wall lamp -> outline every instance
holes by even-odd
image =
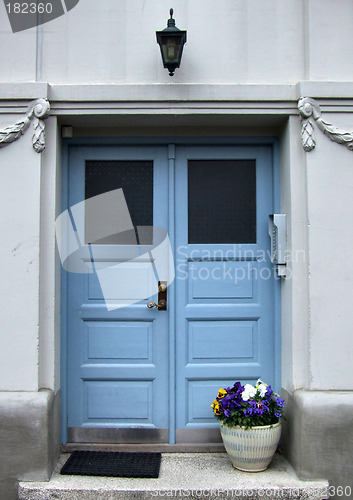
[[[163,63],[163,66],[169,70],[169,75],[173,77],[175,69],[180,67],[181,59],[184,45],[186,42],[186,37],[187,31],[183,31],[178,29],[175,24],[175,20],[173,18],[173,9],[170,9],[170,19],[168,19],[167,26],[164,30],[156,32],[157,42],[160,46]]]

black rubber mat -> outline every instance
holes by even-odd
[[[161,460],[161,453],[131,452],[108,452],[86,451],[74,451],[61,469],[61,474],[70,475],[99,476],[125,477],[136,478],[158,478]]]

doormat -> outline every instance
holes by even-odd
[[[100,476],[139,478],[158,478],[161,460],[161,453],[133,452],[108,452],[86,451],[74,451],[62,468],[60,473],[67,475]]]

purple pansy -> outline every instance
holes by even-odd
[[[276,399],[277,407],[278,405],[281,409],[284,406],[285,400],[278,397]]]

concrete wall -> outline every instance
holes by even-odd
[[[350,48],[353,42],[351,27],[353,8],[350,0],[249,0],[222,0],[215,5],[213,0],[175,0],[173,5],[177,27],[188,30],[188,40],[183,59],[183,71],[176,71],[174,82],[209,83],[295,83],[301,80],[348,81],[353,79],[353,68],[345,62],[350,59]],[[152,0],[107,0],[101,5],[93,0],[84,0],[68,13],[38,28],[34,28],[9,36],[11,32],[4,5],[0,4],[0,41],[5,48],[0,55],[0,67],[8,69],[0,74],[0,81],[9,82],[40,80],[55,83],[158,83],[169,82],[168,72],[161,67],[159,50],[155,40],[155,31],[166,27],[169,8],[165,3]]]
[[[303,34],[302,8],[292,1],[283,0],[272,2],[271,6],[266,2],[220,1],[216,8],[211,0],[197,1],[177,0],[173,5],[177,27],[188,30],[188,43],[185,49],[183,65],[185,71],[176,73],[175,81],[209,83],[297,81],[303,73],[302,53],[296,49],[302,44]],[[169,7],[165,3],[148,0],[142,3],[138,0],[122,1],[107,0],[102,7],[91,0],[76,7],[70,14],[55,21],[48,29],[44,28],[43,63],[42,76],[44,80],[60,83],[99,82],[109,83],[113,82],[126,83],[168,82],[169,76],[161,66],[159,50],[155,38],[155,31],[166,28],[166,21],[169,16]],[[51,55],[55,52],[57,56],[54,61]],[[84,15],[86,23],[80,22]]]
[[[300,140],[301,127],[299,117],[290,117],[282,131],[280,142],[281,186],[281,211],[288,216],[287,238],[288,258],[287,268],[288,277],[282,281],[282,387],[290,391],[295,387],[306,387],[309,380],[309,361],[310,357],[309,340],[309,290],[308,286],[309,278],[308,223],[307,207],[308,199],[305,155]]]
[[[0,66],[7,69],[1,71],[0,81],[8,83],[35,81],[37,78],[36,72],[37,50],[37,29],[35,28],[15,34],[12,33],[9,21],[6,13],[6,9],[3,3],[0,7],[0,42],[2,49],[0,59]],[[15,92],[13,97],[16,97]]]
[[[352,421],[353,401],[352,383],[353,367],[352,363],[353,345],[351,338],[352,312],[352,263],[350,256],[353,243],[352,218],[353,156],[350,150],[329,140],[315,125],[316,148],[308,153],[299,152],[289,121],[283,135],[282,147],[284,152],[282,158],[283,180],[290,177],[290,190],[282,189],[283,210],[290,213],[289,244],[294,256],[297,248],[307,248],[305,263],[295,260],[291,265],[293,271],[292,279],[283,284],[283,391],[287,404],[287,421],[284,426],[283,450],[302,479],[325,478],[330,481],[332,498],[339,498],[346,487],[353,489],[351,449],[353,441]],[[353,113],[331,113],[329,105],[322,103],[322,118],[342,130],[352,130]]]
[[[2,181],[0,187],[1,212],[0,227],[1,234],[0,257],[2,264],[2,284],[0,288],[0,300],[3,313],[1,321],[0,340],[2,347],[0,351],[0,391],[38,391],[38,346],[39,332],[38,328],[39,278],[40,188],[41,156],[35,153],[31,146],[31,135],[27,134],[21,141],[1,150],[0,164]],[[17,121],[18,115],[0,115],[0,128]],[[25,149],[28,154],[23,155]]]
[[[299,477],[305,480],[324,477],[329,481],[330,489],[330,499],[349,498],[353,489],[352,466],[352,451],[353,443],[352,420],[353,393],[341,391],[315,391],[297,390],[293,395],[284,391],[284,396],[286,400],[288,418],[284,425],[282,437],[282,446],[288,458],[294,467]]]
[[[353,232],[352,228],[353,212],[352,196],[353,180],[353,153],[347,149],[333,144],[319,132],[317,136],[317,148],[311,153],[306,155],[307,173],[310,258],[310,279],[309,283],[310,303],[310,375],[309,388],[317,390],[352,390],[353,370],[353,345],[351,338],[353,320],[352,297],[353,262],[351,256],[353,245]],[[344,130],[351,130],[353,126],[353,114],[325,113],[325,120]]]
[[[353,68],[345,68],[345,62],[349,56],[350,51],[349,46],[352,42],[353,33],[349,32],[348,25],[353,21],[353,7],[352,3],[346,0],[339,0],[332,2],[329,0],[303,0],[305,25],[305,34],[304,39],[306,71],[305,80],[330,81],[351,81],[353,78]]]
[[[57,450],[59,446],[59,421],[60,395],[54,396],[52,391],[43,390],[38,392],[0,392],[0,442],[2,453],[0,460],[0,498],[4,500],[17,500],[17,484],[19,480],[30,481],[36,480],[45,481],[49,480],[57,458]]]
[[[2,346],[0,353],[0,440],[2,452],[0,460],[0,499],[17,500],[17,480],[49,479],[60,448],[60,419],[59,366],[60,350],[58,346],[60,338],[55,327],[55,317],[56,313],[55,298],[55,239],[53,223],[55,212],[56,119],[51,117],[48,121],[47,135],[53,146],[41,155],[36,153],[32,147],[32,127],[16,142],[0,150],[1,181],[0,186],[1,212],[0,224],[1,236],[0,254],[2,265],[2,277],[0,289],[1,311],[0,341]],[[0,130],[24,118],[24,112],[20,114],[0,113]]]
[[[315,127],[317,146],[311,153],[304,153],[298,139],[300,132],[300,122],[291,118],[284,131],[282,141],[282,211],[290,214],[289,223],[288,243],[293,261],[289,263],[291,279],[283,282],[283,387],[289,390],[304,388],[315,390],[352,390],[353,364],[353,344],[350,340],[353,312],[351,307],[353,266],[350,256],[353,245],[353,233],[351,226],[353,207],[351,202],[353,182],[353,154],[348,149],[332,142]],[[342,130],[350,130],[353,120],[353,114],[328,113],[323,112],[323,119],[334,124]],[[293,360],[291,365],[285,363],[289,359]]]

